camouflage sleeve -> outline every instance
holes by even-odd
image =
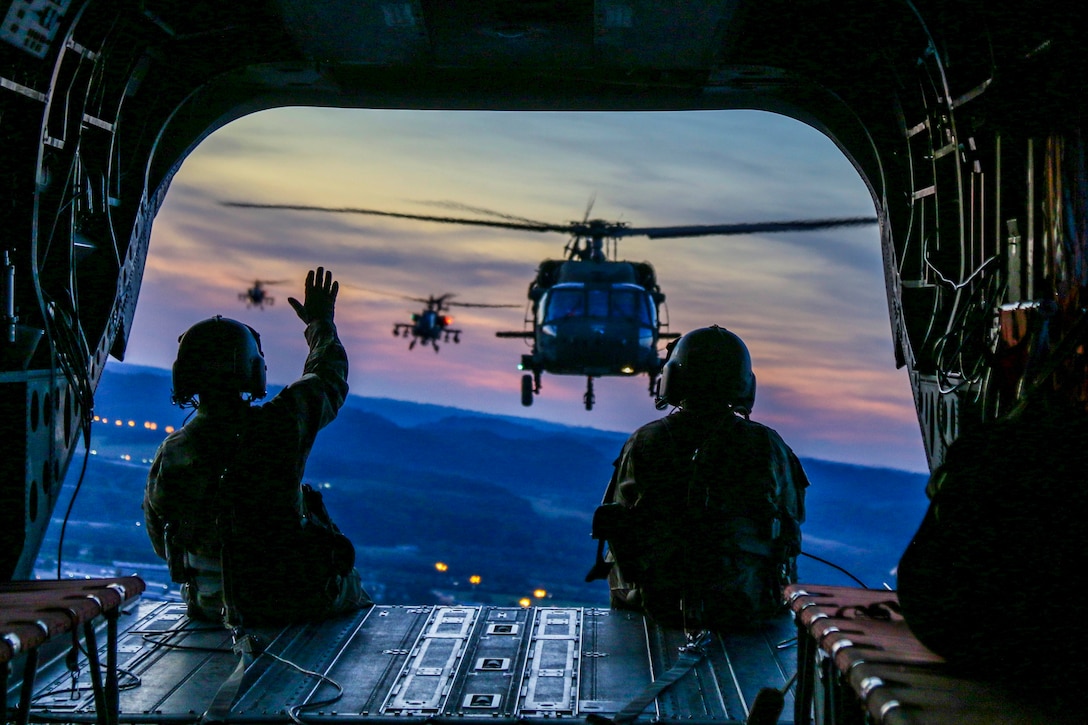
[[[164,537],[165,521],[154,505],[155,494],[158,488],[159,473],[161,468],[161,456],[157,453],[149,471],[142,506],[144,512],[146,531],[155,552],[159,557],[165,559],[166,555]]]
[[[315,319],[307,325],[305,334],[309,347],[309,351],[301,378],[290,384],[263,407],[281,421],[292,421],[296,423],[304,448],[308,449],[319,430],[335,419],[347,396],[349,388],[347,383],[348,363],[346,352],[337,334],[335,323],[326,319]]]
[[[805,509],[806,490],[810,483],[798,458],[776,431],[767,428],[770,435],[774,460],[774,471],[777,479],[781,499],[798,523],[804,523],[806,514]]]
[[[159,447],[149,468],[142,507],[144,512],[147,534],[157,555],[165,559],[167,555],[165,535],[168,523],[177,527],[181,521],[191,522],[202,517],[193,515],[194,510],[203,513],[203,507],[198,503],[200,486],[191,479],[188,469],[192,459],[185,445],[178,446],[178,439],[186,436],[182,430],[166,438]],[[207,515],[208,520],[214,520],[214,515]]]
[[[616,472],[618,493],[616,500],[630,507],[641,506],[669,506],[676,496],[677,484],[686,487],[686,469],[679,468],[678,450],[664,418],[642,426],[632,434],[623,447]]]
[[[612,501],[623,504],[629,508],[637,502],[641,494],[641,490],[635,475],[635,463],[634,459],[635,441],[635,436],[631,436],[625,443],[618,458],[614,464],[613,481],[615,485]]]
[[[662,487],[660,473],[667,458],[660,449],[661,435],[650,426],[643,426],[632,434],[625,443],[617,463],[615,473],[617,494],[614,500],[625,505],[629,508],[639,505],[649,494],[656,495]]]
[[[347,381],[348,371],[348,361],[346,351],[338,337],[335,325],[330,319],[318,319],[311,322],[306,328],[305,335],[310,349],[304,368],[303,381],[308,379],[319,389],[322,402],[318,427],[323,427],[334,418],[345,401],[349,390]]]

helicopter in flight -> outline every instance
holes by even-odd
[[[457,203],[441,202],[440,206],[496,217],[492,219],[428,215],[346,207],[221,202],[225,206],[357,214],[538,232],[557,232],[569,235],[563,258],[542,260],[528,289],[529,304],[522,331],[497,331],[497,337],[527,339],[531,352],[521,355],[521,404],[529,407],[541,390],[542,374],[585,376],[587,385],[582,400],[587,411],[595,405],[594,379],[598,377],[648,375],[650,397],[656,397],[660,373],[666,358],[662,357],[658,343],[681,336],[667,330],[668,322],[662,320],[661,309],[665,299],[652,264],[616,259],[618,239],[634,236],[661,239],[800,231],[876,224],[877,219],[866,217],[658,227],[634,227],[626,223],[589,218],[592,199],[581,221],[558,223],[542,222]]]
[[[412,337],[408,349],[412,349],[419,343],[422,347],[431,346],[435,353],[439,352],[439,341],[459,343],[462,330],[452,328],[453,317],[446,314],[451,306],[485,308],[517,307],[521,305],[471,303],[450,301],[453,293],[446,293],[440,296],[416,297],[402,297],[409,300],[424,303],[426,307],[418,313],[412,313],[410,323],[394,323],[393,336]]]
[[[284,284],[288,280],[275,280],[271,281],[256,279],[249,288],[238,294],[238,299],[246,303],[246,308],[252,308],[263,309],[266,305],[270,306],[274,304],[275,298],[269,295],[265,287],[269,285]]]

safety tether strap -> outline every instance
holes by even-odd
[[[226,722],[235,699],[243,684],[246,672],[249,666],[260,653],[259,646],[255,636],[246,633],[240,628],[235,628],[232,632],[232,637],[234,641],[233,650],[239,657],[238,663],[230,676],[220,686],[207,710],[201,718],[201,723],[219,723]]]
[[[662,692],[681,678],[705,656],[706,648],[712,637],[710,632],[705,630],[689,636],[689,642],[679,649],[680,655],[674,665],[659,678],[649,684],[611,719],[591,713],[587,717],[587,722],[593,725],[627,725],[635,720]]]
[[[201,723],[222,723],[226,721],[245,680],[246,671],[260,652],[258,640],[243,629],[243,620],[235,605],[233,547],[235,518],[234,513],[234,491],[231,487],[230,471],[236,461],[238,451],[242,449],[240,432],[237,436],[234,451],[219,477],[217,495],[220,500],[221,511],[218,520],[223,540],[221,550],[222,593],[224,605],[224,621],[231,631],[233,652],[238,656],[238,662],[231,674],[220,686],[207,710],[201,718]]]

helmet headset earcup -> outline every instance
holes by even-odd
[[[739,337],[725,328],[715,325],[691,331],[669,344],[666,359],[663,365],[655,403],[658,410],[670,406],[681,406],[689,408],[715,408],[728,407],[747,415],[754,405],[756,382],[748,349]]]
[[[658,385],[658,391],[655,401],[655,406],[659,411],[671,406],[678,406],[684,400],[683,382],[684,374],[683,365],[673,358],[673,353],[677,346],[679,338],[670,342],[667,346],[667,355],[662,367],[661,375]]]

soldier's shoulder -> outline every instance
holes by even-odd
[[[778,432],[770,426],[751,419],[740,418],[736,429],[744,435],[765,440],[775,447],[789,450],[789,446]]]
[[[776,430],[768,425],[752,419],[738,416],[738,426],[744,429],[755,431],[759,431],[767,435],[780,438]]]

